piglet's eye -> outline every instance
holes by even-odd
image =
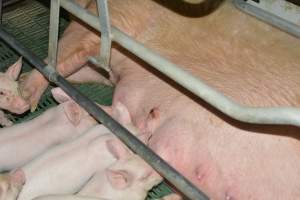
[[[0,91],[0,95],[4,95],[4,92],[2,91]]]

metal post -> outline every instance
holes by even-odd
[[[198,78],[183,70],[183,67],[179,67],[143,45],[113,26],[111,26],[112,35],[112,39],[118,43],[129,51],[145,61],[155,68],[175,81],[219,110],[225,114],[237,120],[249,123],[262,124],[296,125],[300,127],[300,109],[293,107],[286,107],[276,108],[272,107],[266,108],[259,108],[240,105],[206,84]],[[85,22],[92,27],[99,31],[100,31],[100,25],[99,27],[98,17],[77,5],[73,0],[65,0],[61,2],[61,6]]]
[[[99,63],[105,70],[110,71],[109,66],[111,50],[111,32],[109,16],[107,1],[108,0],[97,0],[97,7],[99,15],[100,26],[101,28],[101,43],[100,48],[101,48],[99,60]]]
[[[2,21],[3,9],[3,0],[0,0],[0,22],[2,25]]]
[[[48,55],[48,64],[53,67],[56,68],[57,64],[57,52],[58,40],[59,24],[59,20],[60,4],[60,0],[51,0],[50,19],[49,32],[49,36]]]
[[[105,125],[109,129],[122,141],[126,144],[129,148],[140,156],[156,170],[168,180],[181,192],[185,195],[192,200],[208,200],[208,197],[204,193],[199,190],[190,182],[162,159],[138,139],[116,121],[112,118],[100,108],[93,102],[83,95],[61,76],[56,72],[54,68],[46,64],[38,57],[34,53],[27,49],[11,35],[5,31],[1,24],[0,27],[0,38],[14,49],[41,72],[50,81],[51,81],[60,87],[73,99],[80,105],[97,120]]]

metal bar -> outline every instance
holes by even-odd
[[[155,68],[175,81],[219,110],[229,116],[237,120],[249,123],[264,124],[275,124],[300,126],[300,108],[288,107],[275,108],[271,107],[267,108],[259,108],[240,105],[206,84],[199,79],[161,56],[153,51],[145,47],[140,43],[130,37],[113,26],[111,26],[112,34],[112,39],[131,52],[151,65]],[[61,2],[61,6],[71,13],[75,15],[92,27],[100,32],[100,28],[97,17],[88,11],[76,5],[73,0],[65,0]]]
[[[251,15],[256,17],[261,20],[271,24],[279,28],[284,31],[289,33],[299,38],[300,38],[300,28],[299,26],[284,19],[279,17],[274,14],[270,13],[252,5],[251,5],[243,0],[233,0],[234,3],[237,8]]]
[[[57,54],[58,40],[59,22],[60,4],[60,0],[51,0],[50,17],[49,36],[48,55],[48,61],[49,65],[55,67],[56,69],[57,63]]]
[[[23,0],[2,0],[3,7],[5,7],[20,1],[25,1]]]
[[[0,0],[0,23],[2,24],[3,8],[3,0]]]
[[[1,24],[0,26],[0,38],[4,41],[14,49],[41,72],[43,75],[60,87],[72,98],[96,119],[102,123],[116,135],[120,139],[132,150],[139,155],[156,170],[161,174],[168,180],[180,191],[185,195],[192,200],[206,200],[209,198],[198,189],[184,177],[162,159],[144,144],[127,130],[114,120],[93,102],[83,95],[77,90],[68,82],[56,72],[54,68],[48,65],[48,67],[42,60],[29,50],[27,49],[11,35],[5,31]]]
[[[99,15],[100,27],[102,27],[101,32],[101,43],[100,47],[101,49],[100,53],[99,62],[102,66],[102,67],[108,71],[110,70],[109,67],[110,58],[111,50],[111,32],[109,16],[107,1],[108,0],[97,0],[97,7]]]

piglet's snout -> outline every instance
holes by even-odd
[[[11,102],[11,107],[10,111],[17,114],[21,114],[28,110],[29,108],[30,107],[28,102],[27,102],[22,98],[18,96],[16,96]]]

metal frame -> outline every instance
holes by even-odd
[[[57,52],[58,42],[59,24],[60,6],[60,0],[51,0],[50,15],[49,35],[48,52],[48,64],[56,68],[57,64]]]
[[[271,8],[267,11],[251,4],[244,0],[233,0],[234,3],[237,8],[245,12],[258,18],[259,19],[279,28],[299,38],[300,38],[300,24],[298,25],[292,22],[288,21],[281,17],[280,18],[281,13],[277,10],[272,12]],[[292,6],[292,3],[288,3],[291,4]],[[284,10],[284,8],[281,9]]]
[[[101,43],[100,47],[101,49],[99,59],[99,65],[101,66],[108,71],[110,71],[109,66],[110,59],[111,53],[111,42],[112,44],[111,35],[112,37],[111,31],[110,24],[108,7],[107,2],[107,0],[97,0],[97,7],[99,15],[100,27],[102,27],[101,34]]]
[[[283,124],[300,126],[300,109],[288,107],[286,108],[258,108],[243,106],[238,104],[212,88],[191,74],[185,71],[180,67],[172,63],[158,54],[144,46],[116,28],[110,25],[109,20],[106,0],[97,0],[100,17],[100,24],[99,17],[82,8],[72,0],[51,0],[51,8],[49,42],[49,64],[47,65],[30,51],[25,48],[0,26],[0,36],[5,42],[11,46],[42,73],[46,77],[60,87],[95,118],[106,126],[129,147],[140,156],[175,186],[180,191],[189,198],[193,200],[201,200],[208,199],[208,197],[174,169],[170,166],[150,149],[129,132],[94,103],[80,93],[62,77],[55,71],[57,53],[57,49],[59,13],[59,8],[62,7],[92,27],[101,32],[101,40],[107,40],[101,48],[100,65],[108,70],[110,55],[111,42],[115,41],[128,50],[151,65],[158,70],[224,113],[233,118],[244,122],[262,124]]]

